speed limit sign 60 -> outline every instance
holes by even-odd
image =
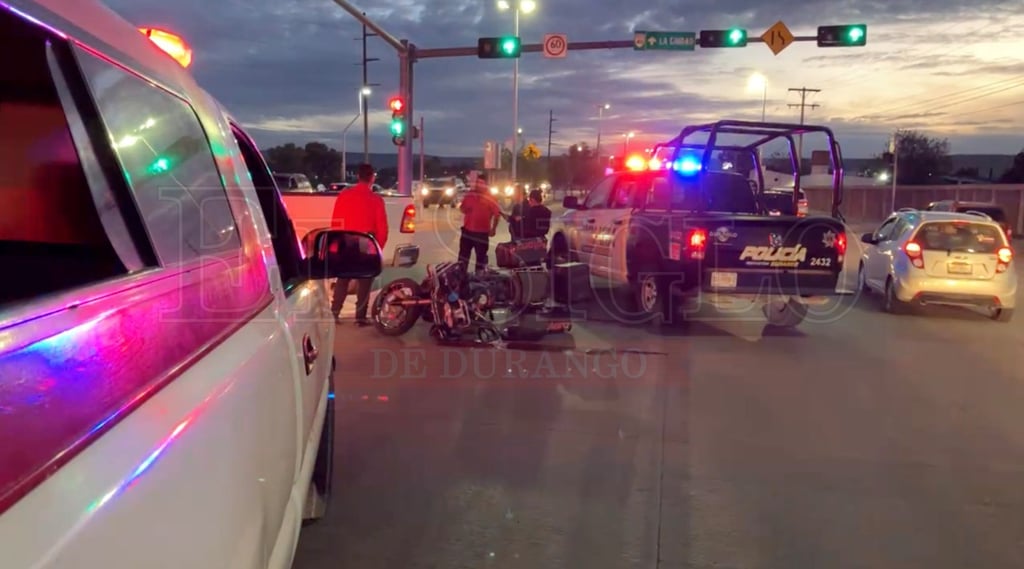
[[[545,58],[562,58],[566,57],[568,49],[567,34],[545,34],[543,42],[543,53]]]

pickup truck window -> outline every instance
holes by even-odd
[[[126,180],[132,189],[159,257],[165,265],[189,261],[202,256],[240,249],[241,243],[223,184],[205,133],[194,111],[187,102],[133,74],[85,52],[81,52],[81,66],[103,116]]]
[[[24,301],[117,277],[137,267],[119,257],[109,238],[87,179],[47,60],[46,41],[61,41],[5,11],[0,11],[0,50],[19,54],[2,61],[3,87],[0,91],[0,189],[6,206],[0,210],[0,264],[9,275],[0,289],[0,305]]]
[[[618,176],[609,176],[597,184],[588,194],[584,202],[585,209],[602,209],[607,208],[610,200],[613,189]]]
[[[257,147],[244,131],[236,125],[232,124],[232,131],[257,193],[258,200],[272,238],[273,247],[286,295],[297,289],[295,285],[301,282],[302,253],[299,249],[298,241],[293,224],[279,195],[269,168],[258,151]]]

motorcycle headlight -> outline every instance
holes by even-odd
[[[450,196],[454,194],[454,188],[446,188],[445,190],[445,194]]]
[[[429,189],[425,188],[424,187],[421,191],[421,193],[423,196],[427,196],[429,193]]]

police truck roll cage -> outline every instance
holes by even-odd
[[[703,151],[698,173],[700,194],[706,195],[705,173],[714,151],[744,152],[749,153],[757,170],[760,202],[765,188],[764,169],[757,149],[780,138],[787,141],[790,152],[790,162],[794,183],[793,200],[795,209],[799,200],[801,179],[799,151],[794,137],[806,134],[821,133],[827,137],[832,175],[832,195],[831,216],[842,221],[843,217],[838,209],[842,202],[844,170],[840,145],[831,129],[822,126],[728,120],[718,122],[687,126],[675,137],[669,141],[657,144],[652,150],[652,156],[657,157],[660,149],[671,149],[672,155],[664,162],[674,165],[682,150]],[[752,143],[744,145],[716,145],[719,135],[741,135],[757,137]],[[707,134],[707,142],[688,142],[694,135]]]

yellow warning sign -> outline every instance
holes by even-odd
[[[777,55],[792,43],[795,39],[793,35],[786,25],[780,20],[772,26],[760,36],[766,45],[772,50],[773,54]]]

